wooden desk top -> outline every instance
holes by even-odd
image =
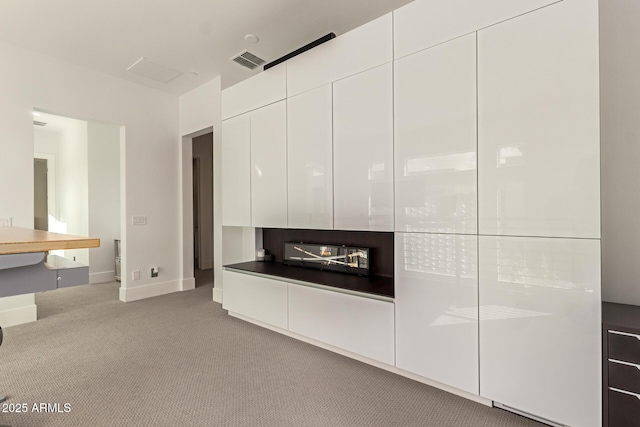
[[[0,255],[9,254],[43,252],[54,250],[62,250],[88,248],[95,248],[100,246],[100,239],[94,238],[76,236],[54,233],[17,227],[0,227]]]

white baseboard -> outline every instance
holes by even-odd
[[[119,300],[125,302],[130,302],[153,297],[175,292],[181,291],[182,287],[182,280],[176,280],[152,284],[126,288],[120,287],[119,290]]]
[[[476,402],[491,407],[493,406],[493,401],[480,396],[450,386],[403,370],[391,365],[386,364],[360,355],[292,332],[262,322],[230,311],[229,315],[248,322],[316,346],[368,364],[416,381],[450,393]]]
[[[113,271],[109,271],[94,273],[90,273],[89,276],[89,283],[92,284],[112,282],[115,281],[115,271],[111,270]]]
[[[0,325],[4,328],[23,324],[33,322],[37,320],[37,307],[34,303],[26,306],[0,311]]]
[[[218,287],[214,287],[213,290],[213,301],[218,303],[222,304],[223,299],[223,293],[222,289]]]
[[[181,289],[182,291],[186,291],[195,289],[196,286],[195,277],[190,277],[192,278],[182,279],[182,285]]]

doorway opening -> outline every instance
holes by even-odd
[[[193,138],[192,164],[193,180],[192,190],[193,194],[193,206],[194,268],[195,286],[213,285],[213,133],[211,132],[200,136]]]
[[[121,148],[124,136],[121,126],[117,125],[85,121],[34,110],[34,228],[64,234],[98,237],[102,242],[100,248],[51,251],[51,255],[58,255],[89,266],[89,283],[115,282],[116,268],[114,241],[121,238]]]

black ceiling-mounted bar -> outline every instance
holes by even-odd
[[[266,70],[281,63],[298,55],[302,53],[326,42],[336,37],[336,35],[332,32],[294,51],[271,62],[265,65],[264,66],[263,70]]]

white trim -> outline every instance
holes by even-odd
[[[359,361],[396,374],[450,393],[487,406],[492,407],[493,401],[475,394],[470,393],[424,377],[402,370],[394,366],[383,363],[360,355],[292,332],[247,317],[234,312],[229,312],[229,315],[248,322],[299,340]]]
[[[47,205],[48,215],[50,215],[57,219],[59,217],[57,209],[57,197],[56,164],[56,157],[54,154],[42,153],[34,153],[34,159],[42,159],[47,160]]]
[[[37,320],[37,307],[34,303],[29,305],[9,310],[0,311],[0,325],[4,328],[23,324],[33,322]]]
[[[119,287],[119,300],[125,302],[130,302],[153,297],[180,291],[182,287],[182,280],[175,280],[164,282],[127,288]]]
[[[186,278],[182,280],[181,292],[182,291],[186,291],[195,289],[196,285],[195,277],[190,277],[192,278]]]
[[[222,289],[218,287],[214,287],[213,289],[213,293],[212,297],[213,301],[218,303],[222,304],[223,300],[223,293]]]
[[[94,284],[111,282],[115,282],[115,272],[116,271],[112,270],[108,271],[93,273],[89,274],[89,284]]]

